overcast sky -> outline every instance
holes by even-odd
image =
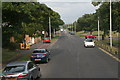
[[[77,20],[78,18],[85,14],[95,13],[95,9],[97,9],[97,7],[95,7],[91,4],[91,0],[83,0],[85,1],[81,0],[74,0],[76,1],[70,0],[39,0],[39,2],[44,3],[49,7],[60,14],[61,15],[61,19],[66,23],[64,24],[70,24]]]

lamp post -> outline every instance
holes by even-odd
[[[112,49],[112,20],[111,17],[112,19],[111,8],[111,0],[110,1],[110,46]]]
[[[54,38],[56,35],[56,30],[54,28]]]
[[[73,31],[74,28],[74,24],[72,24],[72,33],[74,30]]]
[[[49,35],[51,41],[51,21],[49,16]]]
[[[75,32],[76,34],[76,29],[77,21],[75,21]]]
[[[100,40],[100,34],[99,29],[100,31],[99,26],[99,16],[98,18],[98,40]]]

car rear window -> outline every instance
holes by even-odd
[[[45,40],[50,38],[44,38]]]
[[[25,70],[25,66],[23,65],[19,65],[21,66],[10,66],[6,67],[3,71],[3,73],[14,73],[23,72]]]
[[[93,42],[93,40],[86,40],[86,42]]]
[[[45,50],[36,50],[34,51],[32,52],[34,53],[45,53]]]

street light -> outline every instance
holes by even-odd
[[[98,18],[98,40],[100,40],[100,34],[99,29],[100,31],[99,26],[99,16]]]
[[[74,24],[72,24],[72,33],[74,30],[73,31],[74,28]]]
[[[56,31],[54,28],[54,38],[56,35],[56,33],[55,35]]]
[[[110,46],[112,49],[112,20],[111,17],[112,19],[111,10],[111,0],[110,1]]]
[[[51,21],[49,16],[49,31],[50,41],[51,39]]]
[[[77,21],[75,21],[75,34],[76,32]]]

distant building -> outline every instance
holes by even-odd
[[[13,36],[10,38],[10,42],[14,42],[13,43],[15,42],[15,38]]]

